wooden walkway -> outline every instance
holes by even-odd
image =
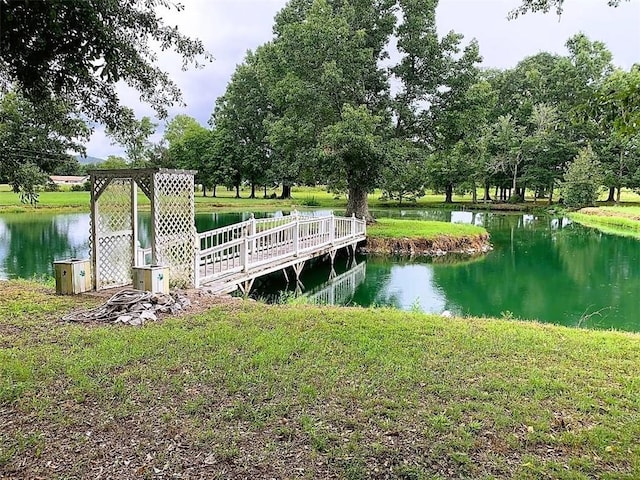
[[[366,239],[366,222],[355,217],[340,217],[332,215],[320,217],[305,216],[295,212],[290,215],[281,217],[249,220],[199,234],[198,243],[199,248],[196,254],[196,287],[205,288],[215,293],[227,293],[240,288],[244,293],[248,293],[255,279],[264,275],[282,270],[287,276],[286,269],[292,267],[297,279],[307,261],[323,255],[328,255],[333,259],[340,248],[350,247],[355,250],[356,244]]]

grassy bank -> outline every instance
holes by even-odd
[[[457,237],[486,234],[486,230],[478,226],[445,222],[433,221],[381,218],[367,228],[367,235],[373,238],[394,238],[403,237],[413,239],[434,239],[442,235]]]
[[[27,282],[0,282],[0,477],[31,478],[274,478],[627,478],[640,477],[640,383],[636,372],[640,357],[640,337],[632,334],[581,330],[497,320],[451,319],[391,310],[353,309],[313,306],[268,306],[251,302],[220,306],[206,313],[133,328],[64,324],[57,320],[66,310],[89,300],[53,297],[50,290]]]
[[[324,187],[292,187],[292,199],[282,200],[263,197],[263,190],[257,192],[258,198],[249,199],[250,189],[241,189],[241,199],[235,199],[235,191],[229,191],[224,188],[218,188],[216,199],[210,196],[204,197],[197,191],[195,198],[197,210],[203,212],[215,210],[238,211],[269,211],[311,207],[341,209],[346,208],[346,196],[329,193]],[[436,207],[447,208],[471,208],[485,210],[521,210],[544,209],[548,206],[540,200],[535,205],[532,198],[528,198],[526,203],[520,204],[479,203],[475,205],[471,203],[471,195],[454,195],[454,204],[443,204],[444,196],[430,192],[416,202],[408,202],[384,201],[380,190],[369,194],[369,204],[372,209],[389,208],[415,209]],[[17,212],[38,210],[57,211],[89,211],[90,197],[89,192],[41,192],[39,205],[35,208],[20,203],[19,196],[13,193],[7,185],[0,185],[0,212]],[[626,202],[640,204],[640,196],[624,190],[622,200]],[[143,209],[150,201],[140,193],[139,202]],[[271,189],[266,192],[269,196],[280,193],[280,189]]]
[[[618,235],[631,236],[640,238],[640,207],[628,206],[604,206],[595,208],[585,208],[569,215],[572,220],[590,227],[598,229],[604,232]]]
[[[386,254],[406,253],[411,254],[440,255],[444,252],[479,253],[490,249],[488,232],[480,226],[434,221],[381,218],[368,227],[366,250],[371,253]]]

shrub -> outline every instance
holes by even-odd
[[[45,192],[56,192],[60,191],[60,186],[57,184],[53,182],[50,181],[45,184],[44,189]]]
[[[87,190],[86,185],[88,182],[84,182],[86,183],[80,185],[76,184],[77,185],[72,185],[70,189],[72,192],[85,191]]]
[[[602,184],[603,177],[601,171],[601,166],[590,146],[581,149],[569,167],[564,177],[565,182],[562,187],[564,202],[567,207],[576,209],[593,205],[597,199],[599,189]]]
[[[313,196],[311,197],[308,197],[302,200],[301,203],[302,205],[312,207],[320,206],[321,205],[319,201]]]

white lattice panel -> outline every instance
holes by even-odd
[[[195,281],[194,263],[196,234],[194,222],[194,201],[193,197],[194,179],[193,174],[156,173],[153,191],[155,207],[154,217],[156,250],[158,263],[170,268],[170,281],[173,286],[184,287],[194,285]]]
[[[131,209],[131,181],[127,179],[113,179],[105,186],[100,184],[98,185],[102,192],[97,202],[95,220],[96,246],[96,288],[101,289],[130,284],[132,280],[131,271],[133,256],[133,249]]]

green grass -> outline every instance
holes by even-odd
[[[235,191],[229,191],[223,187],[217,188],[217,197],[203,197],[201,192],[196,192],[195,199],[197,211],[206,211],[222,209],[228,211],[240,210],[270,211],[283,209],[287,210],[309,206],[325,208],[342,209],[346,208],[346,196],[327,192],[325,187],[302,187],[292,187],[292,199],[286,200],[263,198],[263,189],[256,192],[258,198],[249,199],[250,190],[246,188],[241,190],[241,199],[235,199]],[[68,191],[52,192],[41,192],[38,207],[20,204],[19,196],[13,193],[8,185],[0,185],[0,211],[13,211],[17,212],[39,210],[89,211],[90,202],[90,192],[72,192]],[[430,192],[415,203],[404,203],[400,205],[395,201],[381,200],[381,191],[375,191],[369,195],[369,204],[371,208],[420,208],[443,207],[454,208],[460,204],[471,207],[471,195],[454,195],[454,204],[447,205],[443,203],[444,199],[443,195]],[[532,198],[527,198],[527,203],[520,205],[496,205],[479,203],[475,207],[481,209],[503,208],[518,209],[544,208],[546,204],[542,200],[535,205]],[[630,191],[623,191],[622,202],[640,204],[640,196]],[[141,193],[138,201],[143,207],[149,204],[149,200]],[[267,195],[280,194],[280,189],[268,189]]]
[[[589,227],[595,228],[606,233],[625,236],[630,236],[640,238],[640,207],[628,206],[604,206],[595,208],[587,208],[574,213],[568,214],[572,220]]]
[[[457,237],[487,234],[486,230],[478,226],[435,221],[416,220],[396,219],[382,218],[377,220],[375,224],[368,226],[367,231],[367,236],[374,238],[398,238],[421,239],[431,239],[442,236]]]
[[[270,306],[250,302],[219,306],[203,314],[160,322],[139,328],[64,324],[57,319],[70,308],[87,300],[56,297],[42,287],[26,282],[0,283],[0,477],[89,478],[100,468],[102,476],[114,478],[151,478],[155,473],[194,478],[413,478],[631,479],[640,477],[640,382],[636,371],[640,360],[640,335],[582,330],[513,321],[478,319],[451,319],[393,310],[302,306]]]

